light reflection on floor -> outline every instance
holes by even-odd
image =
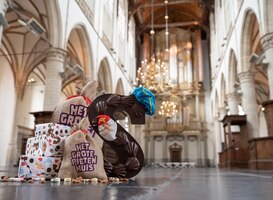
[[[42,199],[46,200],[53,199],[63,199],[67,200],[72,199],[78,200],[97,199],[123,200],[124,199],[141,199],[145,200],[152,199],[161,200],[159,199],[170,200],[219,200],[258,200],[256,199],[268,200],[273,198],[273,171],[259,171],[237,170],[222,170],[214,168],[187,168],[183,169],[159,168],[144,168],[138,175],[130,180],[129,183],[121,183],[113,182],[106,184],[69,184],[63,182],[55,184],[49,182],[42,184],[36,182],[32,184],[26,183],[11,182],[7,183],[0,182],[0,200],[10,200],[14,199],[27,200]],[[0,176],[7,175],[13,176],[16,175],[16,169],[10,169],[0,168]]]

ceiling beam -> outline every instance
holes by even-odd
[[[169,23],[168,26],[169,28],[178,27],[194,26],[200,26],[201,24],[201,22],[197,21],[189,21],[187,22],[179,22]],[[139,33],[143,33],[146,30],[150,30],[152,25],[151,24],[143,26],[140,30]],[[154,29],[157,29],[166,28],[166,24],[155,24],[153,25]]]
[[[129,15],[130,17],[134,15],[140,8],[151,7],[152,5],[151,3],[138,3],[136,4],[129,9]],[[168,1],[168,5],[173,5],[187,3],[200,3],[200,0],[178,0],[169,2]],[[165,3],[163,2],[161,3],[155,3],[153,4],[154,7],[158,7],[165,6]]]
[[[195,26],[200,24],[200,22],[196,21],[189,21],[187,22],[180,22],[168,23],[168,27],[177,27],[190,26],[195,25]],[[166,26],[166,24],[154,24],[153,27],[156,28],[165,28]],[[148,29],[146,28],[150,29],[152,25],[150,24],[148,25],[146,25],[144,29]]]
[[[178,0],[174,1],[169,1],[167,5],[173,5],[187,3],[198,3],[201,1],[197,0]],[[155,4],[148,3],[142,4],[141,8],[142,7],[151,7],[153,5],[155,7],[161,6],[165,6],[165,3],[163,2],[159,3],[153,3]]]

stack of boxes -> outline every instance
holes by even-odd
[[[72,133],[72,127],[55,123],[45,123],[43,124],[39,124],[35,125],[35,135],[27,140],[26,150],[26,154],[20,156],[20,160],[19,164],[18,175],[19,177],[28,178],[40,178],[38,177],[50,178],[57,177],[58,173],[61,163],[63,154],[64,144],[65,139]]]

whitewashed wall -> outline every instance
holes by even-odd
[[[125,37],[120,48],[120,54],[113,54],[106,46],[103,40],[104,27],[109,27],[109,21],[104,21],[105,7],[106,0],[100,1],[88,1],[88,5],[92,5],[93,17],[92,22],[89,21],[76,1],[58,0],[57,2],[60,13],[55,14],[61,16],[61,21],[54,25],[56,28],[61,26],[59,30],[61,30],[58,36],[60,40],[58,43],[60,48],[66,49],[68,39],[70,34],[76,26],[77,27],[82,26],[84,31],[85,31],[89,42],[88,46],[90,47],[92,56],[90,54],[92,64],[91,69],[91,79],[96,80],[98,71],[102,60],[106,59],[109,65],[112,82],[110,84],[114,93],[117,83],[121,79],[125,95],[129,94],[133,89],[132,82],[134,81],[135,73],[135,58],[134,51],[128,51],[129,47],[134,49],[135,47],[134,33],[135,29],[135,23],[132,18],[130,22],[130,39],[127,41],[127,25],[124,27],[126,39]],[[5,105],[0,108],[0,112],[6,118],[1,117],[0,124],[0,135],[2,142],[0,147],[1,153],[0,162],[0,166],[6,165],[7,153],[7,147],[13,130],[15,103],[13,74],[9,65],[1,56],[0,61],[1,66],[0,73],[0,105]],[[18,104],[20,110],[22,115],[17,123],[19,125],[32,129],[34,128],[34,118],[28,112],[41,111],[44,97],[44,86],[34,85],[25,87],[24,95]],[[110,24],[112,28],[112,44],[114,49],[118,49],[118,45],[120,45],[119,39],[117,36],[118,31],[116,15],[112,15],[116,17],[113,20],[114,24]],[[144,134],[141,133],[132,134],[138,134],[138,140],[144,149]],[[5,6],[4,1],[0,1],[0,13],[4,10]],[[128,17],[128,11],[125,12],[126,24]],[[2,27],[0,27],[0,41],[2,37]],[[120,66],[120,61],[122,61],[123,67]],[[125,1],[126,9],[128,2]],[[122,59],[117,55],[122,55]],[[131,131],[136,130],[133,127]]]
[[[237,69],[239,73],[243,71],[243,62],[241,53],[242,49],[242,33],[245,21],[246,11],[252,10],[254,13],[260,26],[260,37],[264,34],[265,29],[264,14],[265,7],[264,9],[265,0],[251,0],[237,1],[239,0],[222,1],[222,6],[219,0],[217,0],[214,5],[215,9],[215,15],[210,15],[210,26],[211,30],[210,34],[211,44],[211,53],[210,57],[211,65],[211,69],[212,85],[210,98],[213,106],[211,113],[218,113],[218,107],[223,106],[224,101],[222,93],[223,79],[228,82],[225,83],[226,87],[226,93],[232,92],[233,86],[228,83],[229,78],[230,54],[233,51],[236,57],[238,64]],[[217,153],[221,151],[219,141],[216,140],[217,136],[219,130],[215,129],[215,126],[211,125],[210,130],[211,134],[208,147],[215,144],[216,157],[217,157]],[[264,123],[263,117],[261,117],[259,131],[264,133],[266,130],[266,126]],[[213,118],[211,118],[211,124],[214,124]]]
[[[0,114],[1,112],[0,121],[0,135],[1,141],[0,150],[1,154],[0,159],[0,166],[4,166],[6,162],[8,146],[10,139],[13,127],[14,116],[15,108],[15,103],[16,101],[14,92],[14,81],[12,72],[8,65],[7,61],[2,57],[0,57],[1,68],[0,73]]]

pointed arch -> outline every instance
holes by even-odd
[[[63,91],[65,94],[65,96],[69,96],[77,94],[88,81],[93,79],[92,72],[94,71],[92,55],[92,50],[90,40],[85,26],[81,24],[77,24],[72,28],[70,33],[66,44],[65,45],[66,51],[67,49],[67,54],[64,69]],[[73,70],[73,68],[77,68],[79,70]]]
[[[273,1],[271,0],[264,0],[264,7],[265,9],[263,13],[264,13],[264,20],[265,28],[264,26],[265,33],[268,33],[273,32],[273,11],[272,13],[273,7]]]
[[[220,107],[224,107],[225,106],[226,96],[226,81],[223,73],[222,72],[221,78],[220,93],[219,105]]]
[[[109,63],[107,59],[108,58],[104,58],[101,62],[99,66],[98,75],[98,91],[105,91],[111,93],[112,91],[112,78]]]
[[[255,62],[255,61],[251,63],[250,60],[251,55],[254,53],[258,55],[261,55],[262,49],[260,42],[260,30],[259,23],[255,14],[252,10],[248,10],[245,14],[245,18],[243,27],[242,36],[242,65],[243,71],[247,71],[251,70],[253,72],[254,76],[255,83],[256,101],[258,105],[262,104],[262,102],[268,100],[269,96],[269,93],[268,78],[266,70],[259,64]]]
[[[218,116],[219,112],[218,107],[219,109],[219,103],[220,105],[219,100],[219,94],[217,90],[216,90],[214,95],[214,99],[213,114],[214,116]]]
[[[62,27],[63,27],[61,23],[62,22],[61,17],[61,13],[60,8],[59,1],[46,1],[46,4],[45,4],[47,12],[48,22],[48,34],[47,36],[52,46],[61,48],[62,46],[62,40],[63,42],[62,33],[63,32]],[[51,25],[53,26],[50,26]]]
[[[117,83],[116,88],[116,89],[115,93],[121,95],[126,95],[124,93],[124,89],[123,84],[121,78],[120,78]]]
[[[229,61],[229,65],[228,80],[228,84],[227,89],[229,93],[235,92],[236,87],[239,83],[239,81],[237,75],[238,73],[237,68],[238,62],[237,64],[237,59],[235,53],[233,49],[231,49],[230,52]]]
[[[241,35],[241,56],[242,54],[241,67],[240,72],[249,71],[251,67],[251,63],[249,61],[251,54],[255,52],[253,50],[253,46],[255,46],[256,45],[252,43],[255,42],[253,41],[258,42],[256,39],[258,37],[259,39],[259,32],[257,32],[257,29],[259,30],[259,28],[257,18],[253,10],[250,9],[245,12],[243,27]],[[256,31],[256,34],[253,33],[255,33]]]
[[[85,78],[87,79],[91,79],[91,74],[94,70],[91,42],[89,37],[85,26],[81,24],[76,24],[69,34],[68,43],[67,41],[66,47],[68,51],[68,56],[69,56],[74,59],[74,63],[75,62],[81,66],[84,71]]]

